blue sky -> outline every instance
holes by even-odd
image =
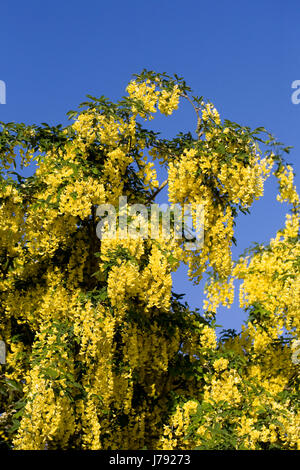
[[[253,127],[264,126],[283,142],[294,147],[288,160],[295,165],[297,187],[300,182],[299,144],[300,106],[291,103],[292,82],[300,78],[299,30],[300,10],[298,1],[267,0],[235,1],[163,0],[142,1],[122,0],[101,1],[53,0],[49,2],[16,0],[0,4],[0,42],[1,46],[0,79],[5,81],[7,89],[6,104],[0,106],[0,120],[30,123],[67,123],[66,112],[77,107],[87,94],[98,96],[103,94],[113,100],[121,97],[132,74],[147,68],[160,72],[175,73],[184,77],[197,95],[202,95],[213,102],[223,117]],[[255,203],[250,216],[239,216],[236,234],[238,245],[234,250],[235,257],[254,241],[267,242],[283,224],[286,208],[275,201],[276,184],[269,182],[266,186],[265,198]],[[195,117],[191,108],[185,105],[170,118],[158,117],[151,126],[168,138],[180,131],[195,130]],[[202,305],[201,285],[193,286],[186,278],[185,270],[181,268],[174,278],[174,291],[187,294],[185,299],[194,307]],[[244,318],[236,303],[232,310],[221,309],[217,320],[226,328],[238,328]]]

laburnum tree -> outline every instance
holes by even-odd
[[[31,125],[1,122],[0,145],[0,340],[6,344],[6,362],[0,365],[0,436],[2,448],[24,449],[300,449],[299,368],[295,346],[300,336],[300,290],[299,199],[293,180],[293,169],[284,159],[285,149],[264,128],[252,129],[221,118],[212,103],[194,95],[181,77],[144,71],[128,84],[126,97],[116,103],[92,97],[69,115],[73,122],[68,126]],[[195,250],[186,250],[184,237],[166,236],[162,227],[157,238],[133,236],[99,239],[96,229],[98,222],[97,207],[102,204],[118,205],[120,196],[126,196],[129,204],[142,204],[149,210],[157,195],[167,185],[170,208],[190,204],[192,212],[201,204],[204,208],[204,243]],[[254,201],[263,196],[264,182],[271,174],[276,176],[279,188],[278,199],[291,205],[285,225],[266,246],[256,245],[235,262],[231,256],[237,215],[249,212]],[[143,124],[158,112],[168,116],[177,108],[180,100],[187,100],[195,111],[196,130],[166,140]],[[205,304],[194,311],[172,289],[172,274],[181,263],[186,263],[191,282],[202,285],[206,295]],[[240,333],[229,329],[218,337],[216,333],[216,318],[219,305],[231,306],[234,298],[234,281],[240,282],[240,305],[249,314]],[[159,183],[156,171],[160,164],[168,176]],[[21,161],[21,168],[32,168],[32,177],[15,170]]]

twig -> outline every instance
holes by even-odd
[[[150,197],[147,202],[151,202],[167,184],[168,183],[168,179],[166,179],[157,189]]]
[[[181,95],[188,100],[193,107],[196,113],[197,117],[197,123],[196,132],[198,136],[199,140],[203,133],[200,129],[201,127],[201,117],[199,113],[199,107],[195,106],[194,102],[192,101],[188,95],[184,93],[184,94]]]

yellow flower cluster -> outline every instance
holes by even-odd
[[[178,85],[174,85],[171,90],[161,89],[162,90],[156,89],[160,82],[155,82],[151,84],[149,79],[138,84],[135,80],[131,81],[127,87],[127,91],[130,97],[136,104],[132,104],[132,110],[134,114],[138,114],[145,119],[149,114],[149,119],[153,119],[152,114],[156,112],[156,105],[162,114],[169,115],[176,109],[178,108],[179,98],[181,93]],[[141,109],[137,107],[137,104],[141,104]]]
[[[281,202],[289,202],[295,205],[299,205],[299,196],[297,192],[296,188],[294,184],[294,175],[292,167],[288,164],[286,167],[282,166],[280,170],[276,174],[279,184],[280,188],[280,192],[277,196],[277,200]]]
[[[204,227],[205,231],[205,243],[197,256],[185,254],[184,259],[189,265],[189,274],[197,284],[201,279],[208,263],[223,279],[230,275],[232,267],[231,250],[232,240],[234,233],[234,205],[248,209],[254,201],[263,195],[263,187],[265,179],[269,176],[273,163],[271,157],[260,158],[250,140],[245,144],[241,138],[236,138],[235,144],[230,139],[230,135],[219,128],[220,120],[219,114],[210,104],[204,107],[202,121],[206,122],[209,117],[214,118],[210,130],[206,132],[205,139],[198,141],[193,148],[185,149],[180,156],[170,162],[168,170],[169,192],[169,198],[172,203],[189,203],[195,206],[203,205],[205,209]],[[230,157],[224,160],[224,155],[218,150],[221,143],[228,155],[237,153],[240,145],[248,159],[248,163]]]
[[[221,378],[213,378],[208,385],[204,386],[204,401],[216,403],[224,401],[229,403],[233,406],[238,405],[241,400],[241,394],[238,386],[241,382],[241,378],[238,373],[234,370],[228,370],[223,372]]]
[[[264,327],[275,331],[277,335],[281,335],[283,327],[299,336],[300,330],[300,305],[299,300],[300,278],[299,267],[296,261],[300,255],[300,244],[297,238],[299,230],[299,215],[296,213],[292,215],[288,214],[286,218],[286,224],[284,229],[279,231],[274,239],[271,240],[269,248],[257,253],[250,259],[241,259],[234,270],[234,275],[243,280],[240,290],[240,305],[244,308],[259,302],[268,314],[264,319]]]
[[[212,119],[217,123],[215,124],[220,124],[221,122],[219,114],[215,107],[210,103],[207,103],[204,107],[202,111],[202,120],[205,121]]]
[[[215,360],[213,364],[214,369],[218,372],[225,371],[223,370],[227,369],[229,361],[227,360],[229,359],[220,358],[216,360]]]
[[[198,404],[195,400],[189,400],[181,406],[178,405],[175,412],[172,416],[169,425],[164,427],[164,431],[160,441],[160,448],[164,450],[170,450],[180,447],[181,450],[185,449],[189,449],[190,443],[188,439],[185,439],[190,423],[192,416],[197,412]]]

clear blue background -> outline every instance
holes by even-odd
[[[67,123],[66,112],[77,107],[87,94],[98,96],[103,94],[114,100],[125,94],[125,88],[132,75],[146,68],[183,76],[197,95],[203,95],[214,103],[222,116],[245,125],[266,127],[281,141],[294,147],[289,159],[299,173],[299,142],[300,106],[291,103],[292,82],[300,78],[299,30],[300,10],[298,1],[267,0],[237,1],[161,0],[135,1],[131,0],[91,1],[19,1],[0,4],[0,80],[5,80],[7,87],[7,105],[0,105],[0,120],[33,123]],[[239,216],[236,234],[238,245],[233,251],[236,258],[252,241],[267,242],[283,224],[286,208],[275,201],[276,184],[268,181],[264,199],[254,203],[251,216]],[[159,117],[153,122],[153,128],[162,131],[164,136],[170,137],[180,131],[194,130],[196,122],[192,109],[184,104],[171,118]],[[191,284],[186,278],[186,270],[182,268],[174,277],[174,290],[186,294],[186,299],[193,308],[202,305],[202,288]],[[221,308],[218,319],[224,328],[239,328],[244,317],[236,301],[231,311]],[[159,201],[165,201],[163,193]]]

